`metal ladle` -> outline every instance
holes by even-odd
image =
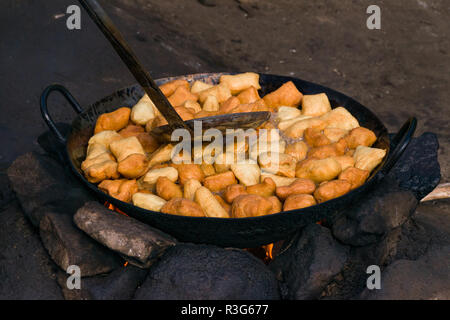
[[[227,129],[234,128],[232,129],[240,128],[245,129],[257,127],[266,121],[270,118],[270,112],[255,112],[228,114],[191,120],[185,122],[178,114],[139,61],[121,34],[107,14],[96,0],[78,0],[100,29],[141,86],[167,121],[168,125],[163,126],[153,129],[152,134],[162,140],[170,141],[171,133],[176,129],[182,128],[188,130],[193,140],[194,138],[193,121],[202,121],[202,131],[212,128],[215,128],[223,132]]]

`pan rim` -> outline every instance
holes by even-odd
[[[98,189],[97,185],[89,182],[77,169],[71,158],[67,142],[65,148],[66,156],[68,157],[71,169],[83,182],[87,187],[110,203],[119,203],[123,207],[128,207],[141,213],[146,215],[151,214],[172,219],[200,222],[203,221],[232,224],[242,224],[270,219],[277,219],[278,217],[285,216],[299,215],[312,209],[319,211],[321,208],[328,207],[367,188],[380,179],[382,175],[382,170],[391,152],[391,147],[389,139],[386,139],[387,147],[386,154],[381,163],[373,170],[371,175],[367,181],[362,185],[341,196],[306,208],[290,210],[262,216],[238,218],[200,217],[182,216],[167,214],[161,212],[148,210],[120,200],[112,197]],[[266,77],[272,77],[281,79],[300,81],[323,89],[326,91],[346,98],[348,102],[355,104],[366,111],[382,125],[382,130],[387,136],[388,132],[383,122],[368,108],[363,105],[353,98],[343,93],[317,83],[295,77],[256,72],[261,76]],[[238,74],[239,72],[206,72],[183,75],[172,76],[156,79],[155,81],[158,85],[173,80],[183,78],[193,79],[198,78],[234,74]],[[73,120],[70,132],[67,141],[71,138],[74,129],[73,124],[77,118],[82,116],[90,111],[91,109],[100,104],[116,93],[140,86],[137,83],[124,87],[110,94],[91,104]],[[377,136],[377,141],[382,137]]]

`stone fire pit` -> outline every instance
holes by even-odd
[[[434,189],[440,180],[440,169],[437,160],[438,143],[435,134],[427,133],[414,139],[394,169],[366,198],[361,199],[345,211],[337,221],[310,225],[285,239],[280,248],[274,251],[274,258],[267,264],[247,250],[181,242],[171,236],[134,219],[108,209],[84,189],[61,162],[58,148],[47,133],[38,138],[44,152],[25,154],[16,159],[1,178],[3,183],[0,222],[4,231],[0,235],[0,242],[6,244],[4,252],[0,252],[0,298],[7,299],[272,299],[450,299],[450,216],[432,210],[428,213],[417,209],[420,200]],[[367,285],[367,268],[373,264],[381,269],[381,289],[368,290]],[[68,285],[71,275],[66,272],[73,265],[78,266],[81,273],[81,289],[71,289]]]

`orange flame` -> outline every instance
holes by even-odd
[[[128,215],[119,209],[117,208],[113,205],[106,201],[104,204],[104,206],[110,210],[117,212],[128,217]]]

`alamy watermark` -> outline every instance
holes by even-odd
[[[67,268],[66,272],[71,275],[67,278],[66,283],[66,285],[69,290],[72,290],[77,289],[77,290],[81,289],[81,271],[79,266],[75,265],[71,265]]]
[[[371,5],[367,7],[366,13],[370,15],[367,19],[366,24],[367,28],[370,30],[377,30],[381,29],[381,10],[379,6],[377,5]]]
[[[75,5],[71,5],[67,7],[66,12],[66,13],[71,15],[66,19],[66,25],[69,30],[80,30],[81,28],[81,11],[79,6]]]
[[[372,290],[377,289],[377,290],[381,289],[381,271],[379,266],[375,265],[371,265],[366,269],[366,273],[370,275],[366,281],[366,285],[369,290]]]

